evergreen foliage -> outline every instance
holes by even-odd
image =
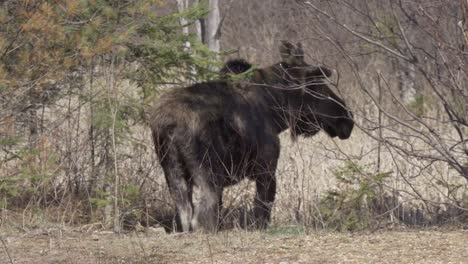
[[[85,195],[90,210],[100,209],[114,202],[116,206],[129,207],[136,202],[140,193],[135,183],[120,180],[124,175],[118,169],[121,163],[133,157],[133,150],[143,147],[133,135],[132,127],[144,123],[144,108],[157,95],[156,91],[169,83],[179,84],[214,77],[213,65],[218,65],[217,56],[201,43],[195,34],[182,34],[182,28],[195,22],[208,13],[205,3],[199,4],[180,13],[173,13],[163,16],[158,10],[166,8],[167,2],[158,0],[49,0],[45,1],[33,0],[29,1],[5,1],[0,4],[0,110],[0,146],[6,155],[0,158],[0,168],[17,161],[19,171],[0,177],[0,199],[2,207],[30,199],[38,205],[46,205],[53,201],[57,202],[68,194],[77,198]],[[72,129],[67,133],[64,146],[58,146],[51,142],[42,145],[43,134],[50,134],[55,128],[45,126],[46,112],[64,109],[57,106],[68,104],[68,110],[62,120],[57,120],[56,127],[69,120],[77,111],[88,117],[89,135],[85,155],[76,148],[77,139]],[[79,166],[73,162],[79,159],[83,162]],[[181,25],[181,17],[188,25]]]

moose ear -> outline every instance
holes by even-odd
[[[281,59],[285,62],[289,62],[293,54],[294,46],[290,42],[282,40],[280,45],[279,50],[281,57]]]
[[[304,63],[304,51],[301,43],[297,43],[297,45],[296,46],[287,41],[281,41],[281,44],[279,49],[281,56],[282,61],[291,64],[300,64]]]
[[[299,60],[304,61],[304,52],[302,44],[299,42],[298,42],[295,49],[294,50],[294,54],[293,54],[295,58],[295,59]]]

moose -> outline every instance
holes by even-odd
[[[225,77],[218,80],[197,83],[187,87],[173,89],[160,96],[151,110],[149,120],[156,152],[159,162],[163,169],[168,188],[175,203],[183,233],[198,230],[209,232],[217,232],[219,225],[223,188],[233,185],[246,178],[255,181],[256,191],[253,210],[254,224],[255,228],[266,228],[269,222],[276,191],[275,173],[280,152],[279,134],[289,128],[293,137],[302,136],[307,137],[315,135],[322,129],[331,137],[346,139],[350,137],[354,123],[352,113],[343,101],[327,86],[326,79],[332,72],[328,68],[308,65],[304,59],[304,52],[300,42],[296,45],[283,41],[279,47],[281,61],[268,67],[256,69],[244,60],[229,61],[221,71]],[[247,72],[245,80],[236,81],[225,76]]]

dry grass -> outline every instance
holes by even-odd
[[[330,138],[322,132],[309,139],[301,138],[292,143],[288,132],[281,134],[281,154],[277,171],[277,197],[272,216],[274,224],[307,224],[323,221],[316,214],[321,200],[327,191],[339,188],[334,172],[350,162],[363,167],[370,173],[389,172],[383,191],[398,200],[389,207],[397,209],[404,207],[420,211],[426,219],[445,211],[447,206],[457,203],[458,207],[463,207],[468,196],[466,181],[445,163],[414,159],[391,152],[391,148],[378,149],[379,143],[356,126],[350,139],[345,141]],[[57,221],[61,224],[83,223],[82,219],[92,221],[102,221],[102,210],[94,210],[91,215],[80,207],[91,205],[91,199],[107,202],[103,186],[112,182],[113,175],[104,161],[107,154],[105,142],[99,141],[92,147],[89,138],[89,126],[88,105],[80,107],[79,97],[70,96],[45,109],[45,126],[52,127],[41,135],[42,145],[38,153],[6,162],[0,161],[0,181],[5,182],[5,186],[0,186],[8,193],[0,197],[0,206],[24,214],[38,207],[58,206],[66,209]],[[162,170],[157,163],[148,126],[132,125],[128,136],[117,148],[117,164],[120,179],[122,213],[135,212],[144,219],[138,219],[142,223],[155,215],[146,215],[147,211],[164,211],[174,207],[167,189]],[[254,194],[253,183],[244,182],[225,191],[224,204],[226,208],[241,208],[251,209]],[[354,111],[357,125],[365,126],[365,118],[376,120],[375,106],[365,102],[366,98],[355,88],[348,87],[353,93],[344,97]],[[129,98],[136,89],[123,80],[119,88]],[[410,144],[417,149],[424,149],[428,147],[401,137],[402,144]],[[434,124],[447,137],[448,127]],[[95,88],[105,91],[105,84],[96,84]],[[136,188],[132,195],[126,192],[128,186]],[[86,190],[89,182],[95,182],[94,189]],[[39,180],[31,179],[37,175],[45,175]],[[77,110],[69,113],[68,105]],[[70,189],[76,189],[78,194],[70,193]],[[276,54],[276,47],[269,52]],[[16,133],[27,135],[24,130]],[[377,164],[379,153],[382,161]],[[360,175],[363,180],[369,175]],[[97,157],[91,158],[95,150]],[[67,202],[77,200],[76,204]]]
[[[169,235],[154,229],[153,232],[135,232],[122,235],[117,235],[110,232],[83,232],[77,229],[50,228],[19,234],[13,234],[3,238],[4,244],[0,258],[0,263],[332,263],[341,262],[374,263],[466,263],[468,256],[466,245],[468,241],[468,232],[461,230],[405,230],[355,234],[322,232],[305,235],[280,232],[248,232],[236,231],[222,232],[216,235],[196,234],[183,234]],[[8,250],[10,259],[4,250]]]

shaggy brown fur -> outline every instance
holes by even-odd
[[[290,127],[294,137],[315,135],[322,127],[330,136],[345,139],[350,136],[353,126],[352,116],[342,100],[335,95],[323,81],[324,77],[330,75],[331,71],[325,68],[313,67],[305,63],[301,44],[296,46],[284,41],[280,47],[282,62],[278,63],[266,68],[254,70],[249,80],[236,82],[227,80],[211,81],[169,91],[157,100],[151,112],[150,124],[157,154],[165,175],[167,183],[176,205],[183,231],[197,230],[214,231],[218,229],[219,214],[222,203],[222,189],[246,178],[256,181],[256,195],[254,209],[255,225],[263,229],[268,224],[276,190],[275,172],[280,150],[278,134]],[[226,67],[235,66],[227,73],[240,73],[250,68],[250,64],[244,61],[228,63]]]

